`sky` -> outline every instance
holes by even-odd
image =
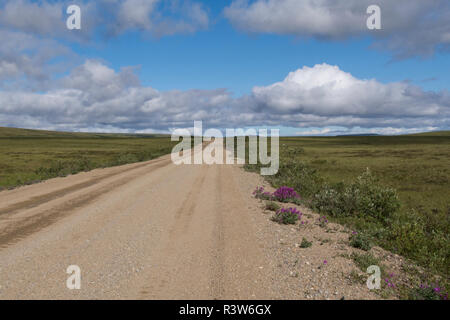
[[[366,133],[399,134],[450,129],[450,2],[446,0],[213,0],[100,0],[94,1],[0,0],[0,126],[55,130],[92,132],[167,133],[176,128],[191,128],[194,121],[203,121],[204,128],[279,128],[282,135],[328,135]],[[81,11],[81,29],[69,30],[66,25],[68,6],[77,4]],[[367,26],[367,9],[371,4],[380,7],[381,30],[370,30]]]

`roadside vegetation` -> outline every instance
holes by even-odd
[[[150,160],[169,153],[177,142],[170,142],[170,136],[156,135],[97,134],[91,133],[76,133],[30,130],[10,128],[0,128],[0,190],[33,183],[52,178],[65,176],[94,169]]]
[[[428,298],[428,291],[436,289],[449,291],[450,243],[449,229],[450,221],[450,131],[433,134],[398,136],[299,138],[280,138],[280,168],[277,175],[265,177],[274,188],[291,188],[298,196],[288,200],[289,202],[300,203],[323,215],[321,219],[330,219],[346,226],[355,231],[350,237],[350,245],[368,252],[374,244],[410,259],[422,267],[431,274],[438,274],[441,280],[441,285],[419,284],[413,293],[405,293],[403,296]],[[259,172],[261,165],[245,165],[246,170]],[[260,197],[269,200],[277,200],[269,193],[262,191]],[[366,255],[355,259],[370,260],[370,252]],[[422,275],[421,280],[426,281]]]

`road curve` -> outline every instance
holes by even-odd
[[[237,168],[229,165],[173,165],[169,155],[151,161],[82,173],[0,193],[0,299],[260,299],[271,298],[268,269],[260,267],[266,264],[254,233],[246,202],[241,194],[236,176]],[[78,265],[81,271],[81,290],[69,290],[65,284],[70,275],[66,273],[68,265]]]

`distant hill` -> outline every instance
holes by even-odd
[[[26,129],[6,127],[0,127],[0,138],[141,138],[164,137],[170,136],[166,134],[134,134],[112,133],[92,133],[74,132],[52,131],[44,130]],[[450,136],[450,131],[435,131],[431,132],[419,133],[404,135],[407,136]],[[336,137],[378,136],[382,136],[382,135],[370,133],[360,134],[336,135]]]
[[[340,135],[336,135],[336,137],[340,137],[353,136],[380,136],[379,134],[367,133],[366,134],[362,133],[363,134],[354,134]]]
[[[430,132],[427,132],[410,134],[394,135],[397,136],[431,136],[429,137],[436,136],[450,136],[450,131],[434,131]],[[366,134],[356,134],[340,135],[336,135],[336,137],[340,137],[359,136],[384,136],[384,135],[368,133]],[[385,136],[389,136],[391,135],[387,135]]]
[[[431,131],[433,132],[417,133],[413,134],[409,134],[409,136],[450,136],[450,131]]]
[[[0,138],[142,138],[163,137],[169,135],[155,134],[137,134],[95,133],[70,132],[54,131],[41,130],[27,129],[13,128],[7,127],[0,127]]]

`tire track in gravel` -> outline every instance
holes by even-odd
[[[195,282],[197,281],[199,274],[208,275],[198,268],[196,261],[204,260],[204,254],[209,252],[203,249],[208,242],[208,232],[200,227],[194,222],[198,221],[199,215],[198,205],[200,206],[204,197],[205,181],[210,178],[210,168],[196,165],[191,167],[195,172],[195,178],[191,181],[184,181],[185,186],[191,188],[175,212],[166,238],[161,241],[161,245],[157,251],[157,255],[153,259],[157,261],[158,266],[145,282],[146,283],[140,290],[139,295],[140,299],[168,299],[177,297],[180,291],[183,298],[190,299],[183,291],[190,282],[190,288],[195,288]],[[200,253],[194,257],[192,251]]]
[[[157,163],[165,160],[163,159],[156,159],[149,164],[148,162],[125,169],[118,172],[114,172],[109,174],[105,174],[100,177],[94,177],[87,181],[80,183],[74,185],[41,195],[32,197],[28,200],[15,203],[4,208],[0,209],[0,216],[7,214],[10,216],[23,210],[30,209],[55,199],[57,199],[70,194],[77,191],[94,185],[106,179],[114,176],[141,168],[147,166],[152,166]]]
[[[213,267],[213,276],[211,277],[212,299],[219,300],[224,294],[223,277],[224,279],[224,250],[225,246],[224,241],[223,216],[222,182],[223,178],[223,171],[220,167],[218,174],[215,187],[216,189],[216,197],[215,201],[216,205],[215,211],[214,236],[213,242],[214,244],[211,255],[213,258],[212,269]]]
[[[104,194],[120,187],[141,176],[143,174],[139,171],[123,178],[121,178],[95,190],[85,192],[60,204],[45,210],[40,210],[31,216],[15,219],[7,218],[10,220],[6,227],[0,228],[0,249],[8,246],[17,242],[33,233],[37,232],[46,227],[67,216],[75,210],[83,206],[89,205]],[[171,163],[168,161],[158,161],[155,163],[145,164],[117,173],[107,175],[92,182],[83,183],[82,186],[86,184],[92,186],[108,178],[115,177],[124,173],[129,173],[144,167],[148,166],[153,170],[166,166]],[[46,195],[42,197],[52,199],[55,194],[66,194],[68,188],[72,190],[69,193],[86,188],[79,185],[67,188]],[[32,200],[21,202],[29,204]],[[42,204],[41,199],[37,203]]]
[[[182,204],[175,214],[175,223],[170,232],[170,235],[172,239],[176,237],[177,234],[181,233],[185,233],[189,225],[192,216],[196,207],[202,186],[204,184],[207,172],[202,172],[200,176],[193,182],[193,188],[189,192],[187,196],[184,200]],[[170,241],[167,250],[173,249],[174,242]]]

